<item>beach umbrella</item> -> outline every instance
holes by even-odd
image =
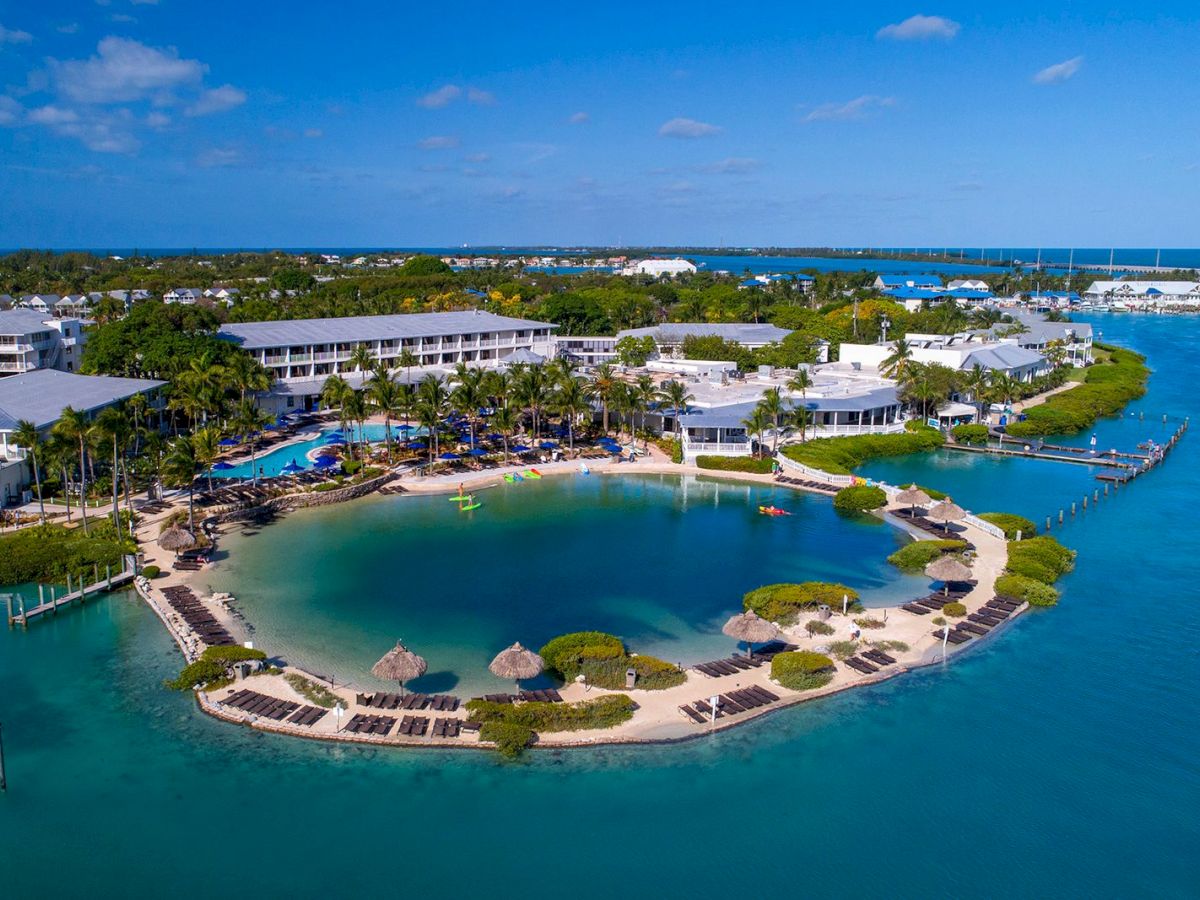
[[[480,457],[488,455],[488,451],[481,448],[476,448],[467,451],[465,454],[474,457]]]
[[[294,458],[280,470],[282,475],[294,475],[303,471],[303,467],[299,465]]]
[[[948,497],[936,505],[929,511],[929,515],[933,518],[942,520],[943,524],[944,530],[948,531],[949,522],[962,520],[966,516],[966,512],[962,508],[955,504]]]
[[[423,449],[427,449],[427,443],[422,441],[411,441],[406,444],[406,448],[417,450]]]
[[[329,446],[337,446],[346,444],[345,438],[340,436],[327,436],[324,443]]]
[[[510,448],[511,452],[520,454],[528,452],[532,449],[527,446],[521,444],[517,444]]]
[[[518,693],[520,687],[519,682],[523,679],[534,678],[543,671],[544,663],[541,657],[535,653],[523,647],[520,643],[516,642],[510,647],[498,654],[489,666],[489,670],[498,677],[514,680],[517,685]]]
[[[226,471],[235,468],[232,464],[222,460],[215,463],[211,468],[215,471]]]
[[[543,441],[538,445],[540,449],[545,450],[553,450],[558,446],[556,442],[550,441]]]
[[[965,582],[971,578],[972,572],[964,563],[952,556],[943,556],[928,565],[925,569],[926,576],[934,580],[943,582],[945,586],[944,591],[948,594],[948,583],[953,582]]]
[[[405,682],[421,676],[427,671],[427,664],[425,659],[408,650],[399,640],[395,647],[387,652],[372,668],[371,673],[381,679],[399,681],[401,694],[403,696]]]
[[[917,506],[925,506],[931,502],[929,495],[914,484],[907,489],[900,492],[896,497],[896,501],[910,507],[910,514],[914,513]]]
[[[186,529],[179,526],[173,526],[164,530],[158,537],[158,543],[160,547],[176,554],[184,550],[190,549],[195,546],[197,541],[195,535]]]
[[[219,440],[219,446],[226,447],[235,447],[240,444],[240,440],[232,437],[230,437]]]
[[[486,435],[486,439],[490,441],[499,441],[503,439],[503,435],[499,433],[490,433]]]
[[[747,643],[751,658],[753,654],[753,645],[757,643],[765,643],[780,637],[780,629],[776,624],[760,617],[752,609],[744,612],[733,616],[723,626],[723,633],[736,639]]]
[[[335,466],[339,464],[339,461],[336,457],[323,455],[317,457],[313,465],[318,468],[327,468]]]
[[[451,452],[445,452],[440,454],[438,458],[444,460],[457,460],[462,458],[459,454]]]

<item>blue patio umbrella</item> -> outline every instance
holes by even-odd
[[[444,460],[457,460],[461,458],[459,454],[451,452],[445,452],[440,454],[438,458]]]
[[[280,426],[276,424],[268,424],[264,426],[264,431],[272,431],[277,430]]]
[[[334,438],[326,438],[325,443],[328,446],[334,446],[345,445],[346,443],[345,439],[340,437]]]
[[[228,462],[222,461],[218,461],[211,467],[215,471],[226,471],[231,470],[235,467]]]
[[[510,450],[515,453],[522,453],[529,452],[531,448],[524,445],[518,444],[511,447]]]
[[[314,462],[314,466],[318,468],[327,468],[335,466],[339,464],[339,460],[335,457],[322,455],[324,456],[318,456]]]
[[[238,446],[241,442],[237,439],[230,437],[229,438],[225,438],[219,441],[219,446],[228,447],[233,447]]]
[[[407,424],[402,424],[394,427],[397,432],[408,432],[414,430],[416,426],[412,426]]]
[[[426,442],[420,441],[411,441],[406,444],[406,448],[416,450],[423,449],[427,449],[428,446]]]
[[[333,439],[331,438],[341,439],[345,437],[344,433],[340,430],[335,430],[326,434],[325,437],[327,439]]]
[[[293,475],[303,471],[303,467],[299,465],[295,459],[293,459],[281,469],[281,474],[286,475]]]
[[[489,452],[479,447],[467,451],[466,455],[474,457],[479,457],[486,456]]]
[[[557,443],[552,441],[544,441],[539,444],[539,448],[543,450],[552,450],[557,448]]]
[[[486,435],[486,439],[490,441],[499,441],[503,439],[503,435],[499,433],[490,433]]]

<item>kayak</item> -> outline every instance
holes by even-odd
[[[515,479],[512,473],[503,475],[505,481],[509,483],[514,483]]]
[[[765,515],[774,516],[787,516],[792,514],[785,510],[772,506],[760,506],[758,508],[759,512]]]
[[[450,502],[458,502],[470,499],[470,495],[460,495],[448,498]]]
[[[461,506],[460,511],[471,511],[480,508],[482,505],[482,503],[478,501],[462,507]]]
[[[535,469],[530,469],[527,474],[527,477],[534,479],[542,479],[542,474]]]

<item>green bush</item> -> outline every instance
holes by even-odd
[[[352,476],[362,468],[362,462],[358,460],[348,459],[343,459],[341,465],[341,470],[345,475]]]
[[[338,695],[323,685],[309,679],[298,673],[286,673],[283,677],[293,689],[311,703],[324,708],[333,708],[339,699]]]
[[[569,682],[582,673],[590,684],[612,690],[619,690],[625,687],[627,669],[633,668],[637,674],[637,688],[645,690],[659,690],[676,686],[686,680],[686,675],[675,665],[647,655],[630,655],[619,638],[612,635],[594,631],[572,633],[556,637],[543,646],[540,652],[548,672]]]
[[[951,432],[955,440],[960,443],[986,443],[989,433],[988,425],[983,424],[960,424],[952,427]]]
[[[769,458],[759,458],[747,456],[726,457],[722,456],[701,455],[696,457],[696,465],[704,469],[741,472],[757,474],[770,474],[773,470],[773,460]]]
[[[856,653],[858,649],[858,643],[853,640],[834,641],[829,645],[828,649],[831,654],[839,660],[844,660]]]
[[[1006,538],[1010,541],[1016,540],[1019,531],[1023,539],[1034,537],[1037,533],[1037,527],[1034,522],[1024,517],[1010,513],[989,512],[979,514],[979,518],[1001,528],[1004,532]]]
[[[785,687],[798,691],[811,690],[823,686],[831,681],[834,673],[834,663],[829,657],[819,653],[801,650],[776,654],[771,663],[771,678]]]
[[[241,661],[266,659],[266,654],[260,650],[234,645],[208,647],[197,660],[187,665],[175,679],[166,682],[166,686],[174,690],[185,691],[193,689],[197,685],[201,685],[204,690],[214,690],[225,681],[233,664]]]
[[[1109,352],[1108,360],[1094,364],[1086,370],[1085,380],[1074,388],[1049,397],[1041,404],[1026,410],[1026,420],[1012,423],[1006,427],[1006,433],[1014,437],[1026,437],[1075,433],[1089,427],[1099,418],[1117,413],[1131,401],[1145,394],[1149,370],[1145,365],[1145,357],[1130,350],[1098,344],[1094,345]]]
[[[678,464],[682,463],[683,457],[682,442],[674,437],[668,436],[665,436],[654,439],[654,443],[670,458],[671,462]]]
[[[505,757],[512,758],[519,756],[532,741],[534,732],[526,726],[514,723],[502,721],[492,721],[481,724],[480,735],[481,740],[494,743],[498,751]]]
[[[949,602],[944,605],[941,612],[946,616],[954,618],[960,618],[967,615],[967,609],[965,605],[960,602]]]
[[[946,619],[942,616],[936,616],[931,619],[931,623],[937,626],[943,626],[947,624]]]
[[[863,629],[879,629],[885,627],[886,623],[882,620],[869,617],[860,617],[853,620],[856,625]]]
[[[964,541],[954,540],[919,540],[906,545],[888,556],[887,561],[904,572],[922,572],[927,565],[946,553],[961,551],[966,545]]]
[[[1010,596],[1028,603],[1032,606],[1038,606],[1049,607],[1057,604],[1059,595],[1056,589],[1042,582],[1022,575],[1006,574],[998,578],[995,583],[995,589],[997,594]]]
[[[897,640],[882,640],[870,642],[872,646],[879,650],[886,651],[908,652],[911,648],[907,643]]]
[[[161,571],[159,566],[151,564],[142,568],[142,575],[148,579],[153,579],[158,577]]]
[[[581,672],[586,676],[588,684],[612,690],[625,689],[627,670],[631,668],[637,673],[635,687],[642,690],[661,690],[678,686],[686,681],[686,674],[677,666],[651,656],[643,655],[631,656],[621,655],[620,657],[605,659],[584,659]]]
[[[932,500],[937,501],[943,500],[947,498],[948,494],[939,490],[927,486],[914,483],[899,485],[903,489],[907,489],[915,487],[926,493]]]
[[[568,682],[581,672],[582,663],[585,658],[595,660],[621,657],[625,656],[625,647],[619,637],[593,630],[566,634],[553,638],[542,647],[539,654],[543,659],[546,671]]]
[[[810,636],[821,635],[829,635],[835,632],[835,628],[820,620],[811,620],[805,624],[806,631]]]
[[[874,434],[815,439],[800,443],[786,445],[781,452],[795,461],[834,474],[850,474],[854,468],[871,459],[933,450],[943,446],[944,437],[939,430],[923,426],[897,434],[878,435]]]
[[[840,489],[834,497],[834,507],[843,512],[865,512],[879,508],[887,504],[887,496],[881,488],[873,486],[855,485]]]
[[[18,584],[27,582],[64,583],[69,574],[75,580],[82,574],[91,582],[97,569],[102,576],[107,566],[111,566],[114,572],[121,571],[124,553],[133,549],[126,540],[117,535],[110,520],[95,518],[89,518],[89,533],[85,534],[77,516],[75,528],[68,528],[58,525],[33,526],[0,536],[0,584]]]
[[[798,583],[781,583],[762,586],[747,593],[743,599],[744,608],[750,609],[763,618],[786,625],[796,622],[800,610],[815,610],[822,602],[837,611],[841,610],[843,595],[850,599],[849,610],[861,611],[857,591],[839,583],[813,582]]]
[[[1010,573],[1025,576],[1047,584],[1053,584],[1060,577],[1074,568],[1075,552],[1061,545],[1054,537],[1044,536],[1018,542],[1011,542],[1008,546],[1008,555],[1007,568]]]

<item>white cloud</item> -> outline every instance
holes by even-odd
[[[304,137],[312,139],[320,138],[324,135],[322,129],[318,128],[308,128],[303,131]]]
[[[805,117],[805,122],[832,121],[846,121],[863,119],[874,110],[895,104],[894,98],[871,95],[863,95],[843,103],[828,103],[818,106],[809,112]]]
[[[464,161],[472,163],[484,163],[490,161],[491,158],[489,154],[480,152],[481,153],[476,153],[470,154],[464,157]]]
[[[19,119],[23,109],[17,101],[8,96],[0,95],[0,126],[10,126],[16,124]]]
[[[476,88],[469,88],[467,92],[467,98],[469,102],[478,105],[494,105],[496,101],[494,94],[488,91]]]
[[[757,159],[741,157],[731,157],[698,167],[700,171],[713,174],[746,174],[757,170],[761,164]]]
[[[134,16],[122,13],[114,13],[109,17],[112,22],[123,24],[135,23],[138,21]]]
[[[715,135],[721,132],[722,128],[715,125],[684,117],[676,117],[664,123],[658,131],[659,136],[686,139],[696,139]]]
[[[29,121],[39,124],[54,126],[79,122],[79,116],[75,111],[50,105],[30,110],[28,117]]]
[[[579,111],[569,116],[567,120],[569,124],[582,124],[588,122],[590,118],[589,114],[583,111]]]
[[[30,111],[27,117],[30,122],[45,126],[56,134],[77,139],[92,151],[104,153],[135,153],[142,144],[133,133],[133,116],[127,109],[113,112],[90,110],[82,112],[50,104]]]
[[[32,35],[26,31],[7,28],[0,24],[0,44],[17,44],[30,43],[32,40]]]
[[[198,99],[186,109],[186,115],[193,117],[203,116],[226,111],[244,103],[246,99],[246,93],[230,84],[226,84],[219,87],[203,91]]]
[[[447,84],[437,89],[424,95],[417,100],[418,105],[432,109],[445,107],[462,95],[462,89],[455,84]]]
[[[239,164],[244,160],[241,151],[234,147],[227,146],[210,148],[197,155],[196,164],[202,168],[214,168],[231,167]]]
[[[960,23],[944,17],[916,14],[901,22],[885,26],[877,31],[877,38],[882,39],[904,40],[953,39],[961,29]]]
[[[458,137],[446,135],[435,135],[422,139],[417,145],[420,149],[429,151],[436,150],[452,149],[460,145],[460,141]]]
[[[1037,72],[1033,77],[1033,82],[1039,84],[1051,84],[1063,82],[1075,75],[1080,68],[1084,60],[1084,56],[1077,56],[1062,62],[1048,66]]]
[[[167,128],[171,123],[171,117],[161,112],[155,111],[150,113],[146,117],[146,124],[153,129],[160,130]]]
[[[50,61],[53,77],[60,93],[74,102],[99,104],[130,102],[148,98],[169,102],[172,92],[178,88],[198,86],[208,67],[197,60],[181,58],[175,48],[153,48],[134,40],[111,36],[99,41],[97,54],[85,60]]]

